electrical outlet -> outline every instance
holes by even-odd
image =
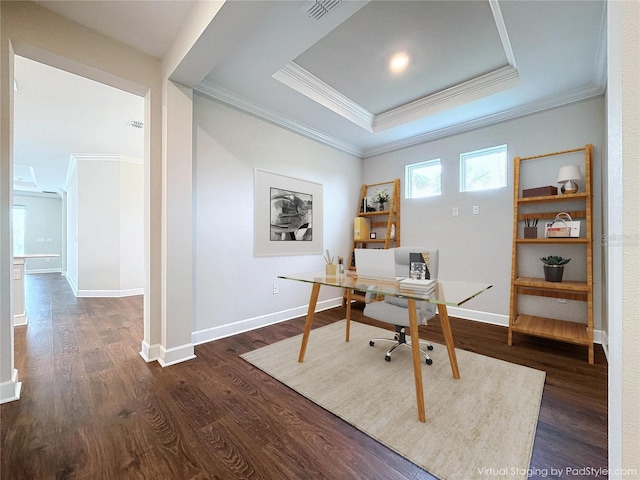
[[[273,286],[273,293],[274,295],[279,293],[279,287],[278,283],[274,283]]]
[[[474,206],[473,205],[472,210],[473,215],[479,215],[479,206]]]
[[[454,216],[458,216],[459,214],[459,208],[457,207],[453,207],[452,211],[452,215]]]

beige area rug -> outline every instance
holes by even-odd
[[[369,339],[375,337],[391,337],[394,332],[351,321],[351,340],[344,342],[345,320],[311,331],[304,362],[297,362],[302,336],[296,336],[242,355],[245,360],[441,479],[457,480],[486,479],[526,479],[529,467],[545,378],[544,372],[461,350],[456,349],[461,378],[453,379],[445,346],[436,343],[432,352],[433,366],[422,365],[427,423],[418,422],[411,352],[406,348],[395,352],[391,363],[383,360],[387,345],[380,343],[373,347],[369,346]]]

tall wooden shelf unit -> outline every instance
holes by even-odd
[[[355,265],[354,252],[356,248],[379,248],[386,249],[400,246],[400,223],[401,219],[400,210],[400,179],[396,179],[391,181],[371,184],[363,184],[361,190],[360,199],[355,217],[368,218],[371,223],[371,231],[378,230],[383,234],[383,238],[369,239],[354,239],[352,245],[349,267],[351,270],[355,269]],[[374,195],[376,189],[386,189],[391,189],[390,197],[387,210],[370,212],[362,211],[365,199]],[[352,299],[357,300],[364,301],[364,295],[359,295],[357,292],[352,295]],[[395,224],[395,235],[391,239],[394,228]]]
[[[594,364],[593,323],[593,250],[592,227],[592,165],[593,145],[588,144],[583,148],[575,149],[522,158],[518,157],[514,158],[514,206],[510,314],[508,334],[508,345],[512,345],[513,332],[552,339],[588,347],[588,362]],[[573,194],[550,195],[524,198],[520,196],[520,167],[522,162],[537,161],[549,157],[567,154],[584,151],[585,165],[584,191]],[[556,244],[570,245],[586,249],[586,280],[580,281],[547,282],[544,278],[522,277],[518,275],[518,258],[524,254],[521,250],[523,244],[547,245]],[[524,224],[525,220],[535,218],[553,220],[559,211],[550,211],[552,204],[567,204],[574,201],[584,206],[584,210],[568,211],[573,219],[584,219],[584,236],[579,238],[522,238],[520,226]],[[518,299],[520,295],[538,296],[583,301],[587,303],[587,316],[586,323],[562,320],[519,313]]]

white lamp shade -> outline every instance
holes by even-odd
[[[564,183],[570,181],[574,181],[581,180],[582,178],[581,170],[579,165],[570,165],[566,166],[562,166],[560,170],[558,176],[557,183]]]

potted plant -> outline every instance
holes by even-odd
[[[383,211],[385,210],[384,205],[389,199],[390,197],[386,189],[382,190],[376,190],[376,192],[373,198],[374,203],[380,204],[379,205],[379,211]]]
[[[560,256],[553,255],[549,256],[540,258],[544,265],[544,270],[545,280],[551,282],[561,282],[563,274],[564,266],[565,265],[570,262],[571,259],[562,257]]]

